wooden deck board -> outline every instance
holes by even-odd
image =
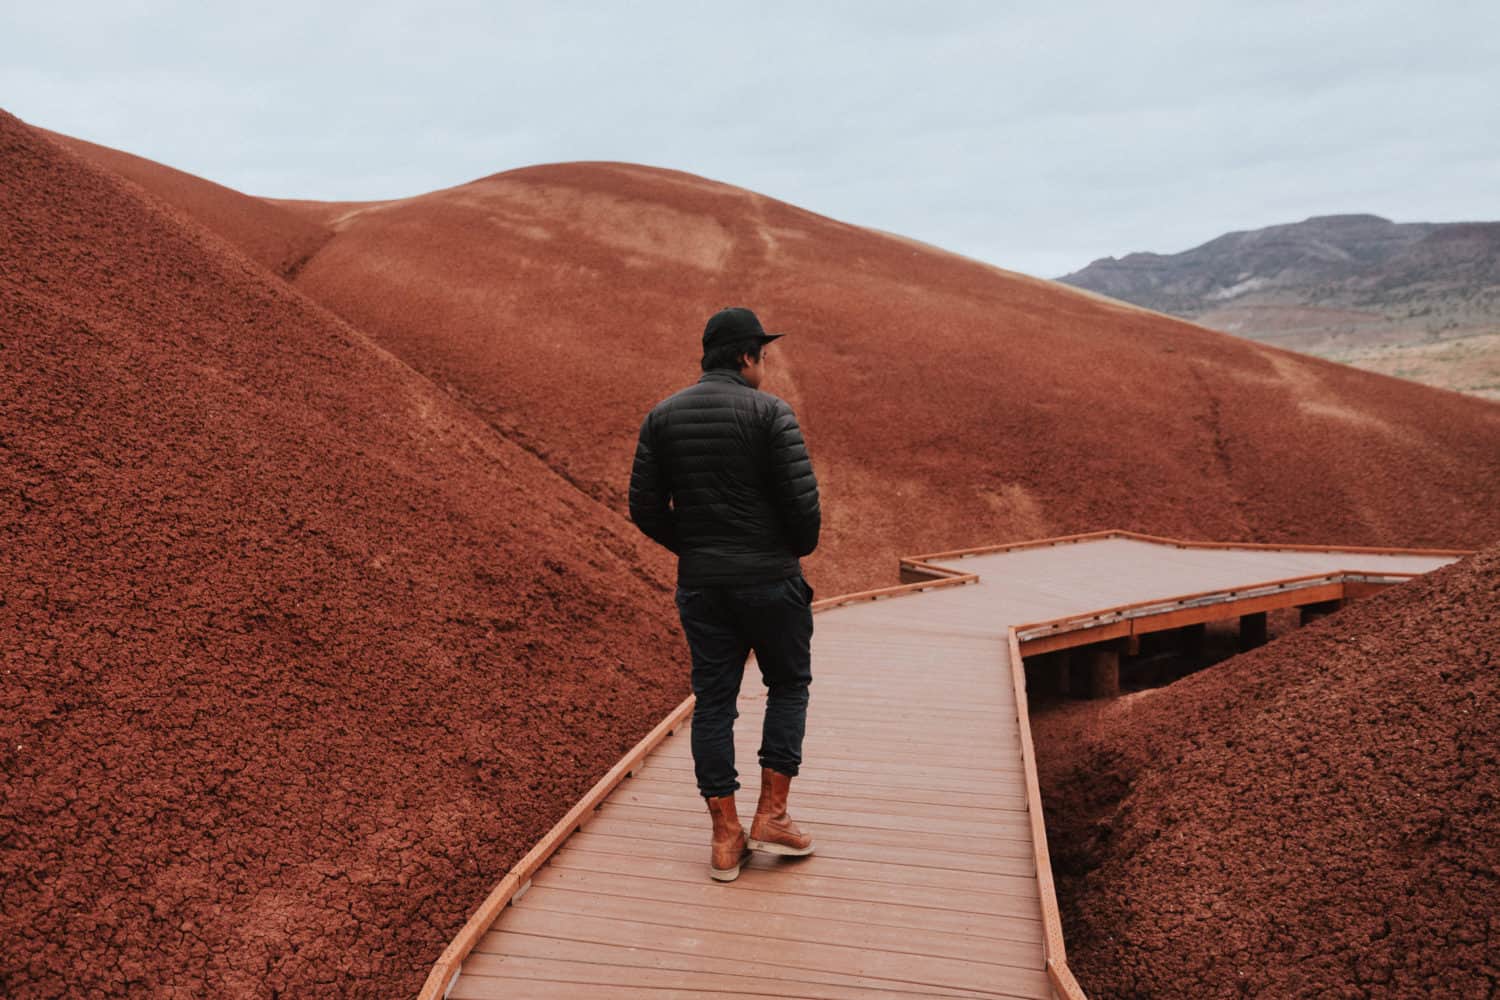
[[[970,871],[973,866],[945,864],[944,855],[970,856],[975,853],[973,837],[924,833],[919,835],[907,830],[888,830],[848,827],[818,827],[822,840],[828,843],[829,851],[818,850],[817,855],[830,858],[846,857],[852,860],[870,859],[930,867],[955,867]],[[698,853],[685,855],[701,860],[708,855],[700,829],[686,824],[661,824],[643,831],[636,822],[618,822],[601,813],[597,813],[576,836],[583,841],[590,835],[646,844],[692,845],[699,848]],[[1030,837],[998,834],[983,841],[986,851],[994,856],[994,868],[1008,874],[1016,869],[1011,859],[1030,858]],[[906,851],[904,859],[886,857],[895,851]],[[609,845],[599,845],[600,850],[621,850]]]
[[[465,965],[465,977],[488,981],[470,983],[464,992],[456,988],[450,997],[475,999],[560,996],[572,1000],[580,995],[609,998],[617,995],[604,990],[627,990],[626,997],[644,995],[672,1000],[695,994],[721,1000],[726,997],[781,997],[814,1000],[864,1000],[873,996],[883,1000],[930,1000],[931,994],[802,982],[798,984],[746,974],[727,976],[721,973],[619,965],[595,962],[553,960],[514,956],[481,954]],[[726,992],[726,984],[732,982],[734,992]]]
[[[1035,873],[1028,840],[1017,838],[988,840],[983,851],[962,838],[928,839],[908,836],[903,842],[898,835],[886,843],[873,843],[867,830],[855,836],[839,836],[837,830],[821,830],[826,835],[817,852],[823,858],[870,862],[880,865],[945,869],[958,872],[1011,875],[1029,877]],[[629,856],[662,857],[666,849],[660,846],[688,844],[701,848],[701,844],[680,835],[673,837],[671,827],[651,831],[649,836],[632,837],[593,825],[576,835],[583,841],[591,834],[597,838],[586,842],[595,850]],[[699,849],[700,861],[707,851]]]
[[[898,769],[895,765],[873,771],[851,762],[824,759],[817,762],[817,768],[796,779],[798,790],[849,790],[850,795],[870,790],[872,798],[885,798],[921,802],[923,799],[910,799],[910,793],[919,792],[932,796],[954,795],[953,803],[961,804],[974,796],[1006,795],[1017,781],[1023,781],[1022,770],[1007,760],[997,760],[991,771],[968,771],[952,774],[929,768]],[[636,774],[659,774],[677,781],[687,781],[687,787],[693,787],[693,762],[683,757],[673,760],[653,760]],[[759,790],[760,773],[752,754],[738,764],[741,795],[747,795],[747,790]]]
[[[976,805],[963,805],[951,802],[929,803],[916,803],[887,798],[865,797],[828,791],[826,785],[817,787],[816,801],[824,808],[856,810],[878,809],[882,814],[920,816],[940,815],[983,822],[997,813],[1026,812],[1024,785],[1018,780],[1011,797],[997,796]],[[623,788],[613,797],[617,800],[643,806],[676,809],[700,816],[707,807],[695,788],[685,788],[679,780],[669,785],[662,781],[660,790],[645,784],[632,782],[630,788]],[[809,783],[801,790],[812,791],[815,787]]]
[[[972,753],[965,753],[956,748],[924,752],[919,749],[906,748],[892,741],[853,743],[809,736],[803,743],[804,764],[815,761],[819,765],[841,762],[847,765],[866,765],[861,768],[850,766],[844,770],[879,771],[887,767],[919,767],[952,773],[957,777],[968,771],[978,775],[1004,773],[1007,757],[1016,751],[1010,746],[976,747]],[[685,740],[679,745],[665,746],[657,751],[665,760],[692,761],[690,748]],[[755,742],[741,742],[736,745],[737,768],[745,770],[741,763],[755,767]]]
[[[735,891],[793,893],[822,898],[948,910],[1040,921],[1040,912],[1034,900],[1002,893],[940,886],[923,886],[881,878],[878,868],[870,879],[812,872],[803,863],[754,860],[733,884]],[[559,852],[549,866],[608,874],[626,874],[669,881],[688,881],[703,885],[706,850],[702,844],[657,844],[649,846],[667,857],[647,857],[639,853],[614,854],[570,847]]]
[[[742,960],[752,963],[768,977],[795,980],[801,972],[850,974],[896,988],[922,984],[947,989],[974,989],[975,980],[982,975],[986,990],[998,992],[1008,987],[1012,996],[1044,998],[1051,994],[1038,959],[1037,969],[1017,968],[993,962],[889,952],[853,945],[755,936],[745,932],[682,927],[623,918],[604,918],[575,913],[558,913],[520,905],[505,916],[511,932],[662,952]],[[475,950],[481,953],[505,954],[507,943],[488,934]]]
[[[902,983],[869,978],[850,973],[811,969],[793,970],[791,979],[782,968],[767,968],[758,963],[738,958],[723,958],[708,954],[683,953],[517,933],[506,940],[503,952],[475,952],[474,961],[483,962],[496,958],[521,957],[585,963],[593,962],[619,970],[621,979],[639,974],[637,970],[650,969],[702,973],[722,977],[722,990],[732,996],[745,978],[768,978],[786,984],[783,988],[789,992],[813,985],[843,986],[867,991],[867,995],[877,1000],[888,992],[911,992],[924,996],[994,997],[993,993],[942,988],[924,984]],[[481,994],[510,999],[514,994]]]
[[[1104,537],[927,561],[980,578],[976,582],[826,608],[816,618],[803,774],[793,781],[792,814],[815,837],[816,853],[800,860],[753,855],[734,883],[707,880],[708,816],[693,778],[690,714],[590,813],[483,935],[453,984],[451,997],[725,998],[739,996],[851,1000],[855,997],[1054,997],[1045,966],[1043,906],[1025,772],[1007,629],[1012,625],[1093,612],[1100,608],[1324,572],[1426,572],[1454,556],[1183,547],[1129,537]],[[736,730],[740,810],[747,827],[758,790],[757,750],[766,694],[752,658],[745,671]]]
[[[1002,812],[983,820],[938,815],[919,817],[868,811],[823,808],[815,797],[807,796],[797,810],[797,822],[809,828],[824,829],[834,827],[851,829],[901,831],[927,835],[949,835],[978,837],[1011,835],[1024,838],[1030,829],[1026,815]],[[681,826],[701,831],[706,823],[707,811],[648,807],[612,799],[597,811],[591,824],[605,819],[668,826]]]
[[[821,720],[830,713],[821,710],[807,715],[808,738],[817,737],[842,745],[855,747],[887,745],[897,741],[911,751],[905,756],[919,758],[956,750],[1009,751],[1009,739],[1018,738],[1018,725],[1001,721],[983,724],[970,721],[956,723],[937,720],[926,724],[945,727],[934,731],[920,730],[914,735],[911,730],[920,723],[877,722],[861,723],[843,720],[825,724]],[[736,727],[738,736],[754,740],[765,718],[761,712],[741,710]],[[684,728],[691,729],[690,721]]]
[[[1038,943],[1042,940],[1039,920],[892,903],[872,907],[863,901],[780,892],[765,886],[747,886],[739,891],[725,891],[719,886],[699,879],[674,881],[617,873],[607,880],[590,871],[553,867],[537,875],[534,885],[645,899],[653,899],[712,906],[735,911],[832,919],[907,930],[913,928],[1008,941]]]
[[[919,925],[905,927],[847,918],[829,905],[814,915],[792,913],[781,907],[763,907],[750,922],[743,910],[710,902],[677,898],[664,898],[657,892],[645,897],[593,892],[585,886],[534,885],[527,894],[527,906],[549,912],[621,921],[634,921],[692,931],[720,931],[745,937],[783,941],[790,945],[806,943],[879,950],[888,954],[930,958],[968,958],[982,954],[989,963],[1026,969],[1035,957],[1035,942],[1019,942],[992,935],[972,935],[951,930],[937,930]]]
[[[914,778],[903,780],[891,772],[869,776],[847,773],[835,776],[822,767],[798,776],[799,791],[917,804],[991,806],[995,796],[1003,796],[1016,787],[1025,788],[1021,769],[999,773],[983,787],[977,787],[970,781],[939,782],[935,779]],[[668,784],[677,790],[686,787],[698,794],[693,784],[694,770],[689,762],[653,761],[635,772],[637,779]],[[743,794],[753,801],[759,794],[759,772],[753,765],[739,776]]]

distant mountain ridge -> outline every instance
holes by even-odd
[[[1398,223],[1370,213],[1311,217],[1301,222],[1230,233],[1178,254],[1135,253],[1101,259],[1059,280],[1064,283],[1257,340],[1484,395],[1500,394],[1500,222]],[[1390,369],[1419,355],[1431,362],[1434,344],[1480,337],[1436,371]]]
[[[1131,253],[1122,258],[1106,257],[1058,281],[1191,319],[1222,309],[1226,303],[1275,299],[1277,305],[1294,296],[1302,305],[1376,309],[1397,314],[1419,297],[1454,313],[1452,300],[1482,297],[1500,313],[1500,223],[1396,223],[1373,214],[1317,216],[1301,222],[1227,234],[1179,254]]]

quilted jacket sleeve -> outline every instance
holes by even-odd
[[[631,519],[644,534],[675,553],[678,549],[674,519],[670,504],[670,489],[667,475],[654,448],[651,417],[649,413],[641,425],[629,486],[629,511]]]
[[[778,399],[772,417],[770,441],[771,481],[777,504],[788,533],[794,554],[800,558],[814,551],[818,543],[821,521],[818,486],[800,427],[790,405]]]

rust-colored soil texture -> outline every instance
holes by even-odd
[[[756,194],[671,171],[602,162],[527,168],[407,200],[367,204],[267,203],[111,150],[54,140],[0,115],[0,852],[0,995],[411,996],[445,943],[503,871],[686,692],[685,653],[670,605],[671,561],[620,517],[637,426],[650,404],[695,379],[702,321],[722,305],[751,305],[774,332],[768,387],[798,408],[824,491],[824,543],[806,567],[822,595],[894,582],[897,555],[1117,526],[1189,538],[1473,547],[1500,535],[1500,406],[1227,336],[811,214]],[[1069,900],[1074,961],[1101,996],[1263,983],[1266,995],[1379,979],[1468,987],[1494,951],[1454,914],[1476,884],[1493,890],[1494,672],[1494,553],[1433,575],[1460,596],[1420,579],[1220,668],[1104,708],[1076,758],[1053,755],[1050,785],[1085,796],[1082,811],[1055,819]]]
[[[57,133],[40,130],[72,152],[133,183],[161,202],[157,207],[165,211],[177,211],[228,240],[244,254],[281,277],[292,277],[332,235],[332,229],[299,213],[142,157]]]
[[[772,347],[768,388],[792,402],[802,421],[825,496],[824,541],[806,568],[816,587],[829,594],[889,583],[900,554],[1120,527],[1173,536],[1235,540],[1472,547],[1500,531],[1500,406],[1218,333],[809,213],[754,193],[671,171],[606,162],[525,168],[408,200],[366,206],[288,205],[337,230],[295,283],[527,444],[590,494],[621,511],[638,422],[652,403],[698,377],[699,340],[706,316],[724,305],[751,305],[771,330],[790,334]]]
[[[1032,714],[1051,854],[1064,916],[1069,962],[1090,997],[1487,997],[1500,985],[1500,545],[1370,597],[1251,651],[1171,684],[1108,702],[1054,706]]]
[[[13,118],[0,114],[0,696],[0,996],[28,997],[414,996],[443,946],[502,874],[621,755],[687,694],[680,637],[670,616],[670,566],[634,530],[363,336],[212,236]]]
[[[927,245],[835,221],[745,190],[672,170],[596,161],[529,167],[412,198],[374,203],[276,202],[335,235],[296,274],[296,284],[432,379],[592,496],[623,514],[629,465],[640,420],[653,403],[697,378],[702,323],[722,305],[751,305],[770,329],[790,334],[772,346],[768,389],[792,402],[803,424],[824,492],[824,540],[805,568],[823,594],[889,584],[901,554],[1120,527],[1177,537],[1343,544],[1471,547],[1500,530],[1500,406],[1254,342],[962,258]],[[155,193],[173,199],[167,173]]]

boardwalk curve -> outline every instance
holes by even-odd
[[[1024,656],[1119,641],[1151,631],[1295,606],[1327,606],[1434,569],[1468,553],[1459,550],[1336,548],[1186,542],[1121,531],[1104,532],[902,558],[902,585],[815,602],[814,673],[802,775],[794,781],[793,814],[816,841],[817,853],[801,860],[755,856],[735,882],[719,885],[706,879],[708,816],[694,785],[689,741],[692,699],[685,700],[603,778],[495,888],[436,963],[420,996],[487,998],[805,997],[827,1000],[861,997],[1083,997],[1067,966],[1048,855],[1027,711]],[[765,696],[753,666],[748,667],[735,731],[743,811],[753,811],[759,770],[755,757]]]

